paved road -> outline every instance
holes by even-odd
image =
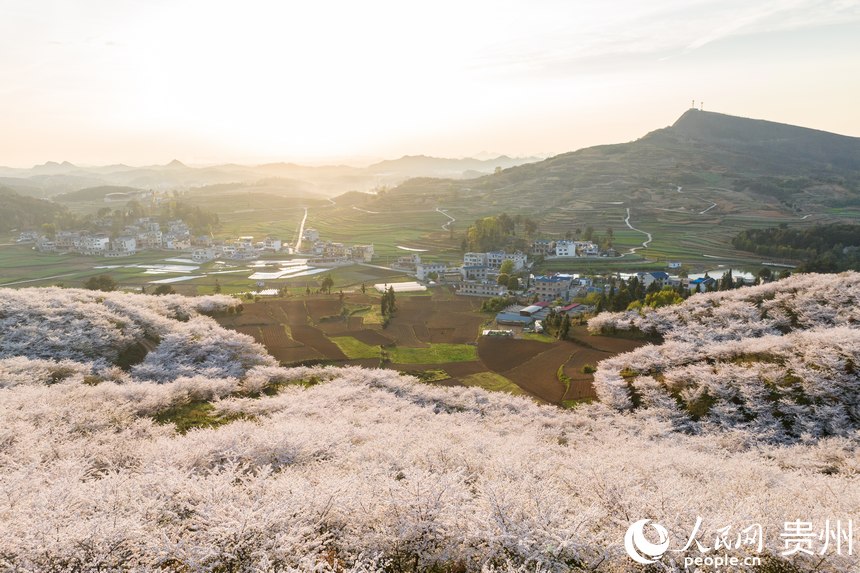
[[[640,247],[634,247],[629,250],[627,254],[634,254],[639,249],[643,248],[647,248],[648,244],[653,240],[652,235],[649,233],[633,227],[630,221],[631,214],[630,213],[630,207],[626,208],[627,216],[624,221],[627,226],[632,230],[645,234],[647,236],[647,240],[644,241]]]
[[[304,207],[304,216],[301,222],[298,237],[294,248],[294,252],[299,252],[300,250],[304,229],[305,224],[308,214],[308,207]]]

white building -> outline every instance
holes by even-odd
[[[368,263],[372,261],[374,254],[374,248],[373,244],[369,244],[365,245],[354,245],[350,250],[351,258],[356,261]]]
[[[110,250],[116,253],[131,254],[135,253],[137,249],[137,242],[134,236],[125,235],[118,237],[110,242]]]
[[[472,252],[468,252],[464,254],[463,263],[464,266],[483,266],[487,265],[487,253]]]
[[[213,248],[199,248],[194,250],[191,257],[193,261],[200,263],[211,261],[216,258],[217,251]]]
[[[89,235],[81,238],[80,249],[83,254],[97,255],[105,253],[108,249],[110,241],[109,237],[104,234],[97,234],[95,235]]]
[[[320,235],[317,229],[312,228],[308,228],[303,231],[302,240],[304,241],[315,242],[320,239]]]
[[[568,241],[557,241],[555,244],[555,256],[560,257],[595,256],[599,255],[599,247],[595,243],[588,241]]]
[[[267,250],[276,251],[280,251],[282,247],[282,240],[271,237],[266,237],[263,242],[263,249]]]
[[[507,253],[504,251],[498,251],[496,252],[490,252],[486,253],[487,261],[487,265],[492,268],[496,269],[500,268],[503,262],[507,260],[512,261],[515,271],[523,270],[527,262],[527,255],[519,252],[511,253]]]
[[[507,294],[507,288],[496,284],[490,281],[478,281],[474,282],[463,282],[456,286],[456,294],[467,296],[477,296],[488,297],[503,296]]]
[[[437,277],[443,275],[447,270],[447,265],[443,263],[421,263],[416,266],[416,278],[421,281],[428,280],[428,274],[435,273]]]

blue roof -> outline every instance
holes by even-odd
[[[534,278],[535,282],[557,282],[570,281],[572,277],[568,276],[538,276]]]
[[[528,324],[535,320],[531,317],[526,316],[522,316],[517,313],[507,313],[503,312],[496,315],[496,321],[500,323],[502,322],[515,323],[519,323]]]
[[[658,279],[666,279],[669,277],[668,273],[667,273],[663,271],[655,271],[650,273],[653,278]]]

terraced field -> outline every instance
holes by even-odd
[[[365,323],[361,316],[350,315],[350,309],[378,305],[378,297],[372,294],[348,293],[342,302],[337,296],[319,295],[293,297],[246,304],[242,314],[218,318],[221,324],[252,336],[285,365],[313,361],[387,368],[413,373],[432,372],[433,383],[474,386],[529,395],[540,401],[561,405],[595,398],[590,375],[582,371],[584,366],[640,345],[640,341],[588,335],[582,327],[574,327],[576,341],[561,341],[533,334],[531,339],[488,338],[479,336],[480,330],[492,317],[479,312],[480,299],[453,296],[446,288],[431,289],[430,296],[398,297],[398,312],[387,328]],[[566,381],[558,376],[560,370],[567,375]]]

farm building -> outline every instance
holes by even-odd
[[[546,307],[538,305],[530,305],[520,310],[519,313],[522,316],[526,316],[530,317],[537,313],[541,311]]]
[[[531,316],[523,316],[518,313],[508,312],[501,312],[496,315],[496,323],[500,325],[526,326],[531,325],[534,320]]]
[[[375,284],[374,287],[378,292],[383,293],[388,291],[389,287],[393,288],[394,292],[415,292],[426,291],[427,287],[416,282],[410,282],[388,283]]]

